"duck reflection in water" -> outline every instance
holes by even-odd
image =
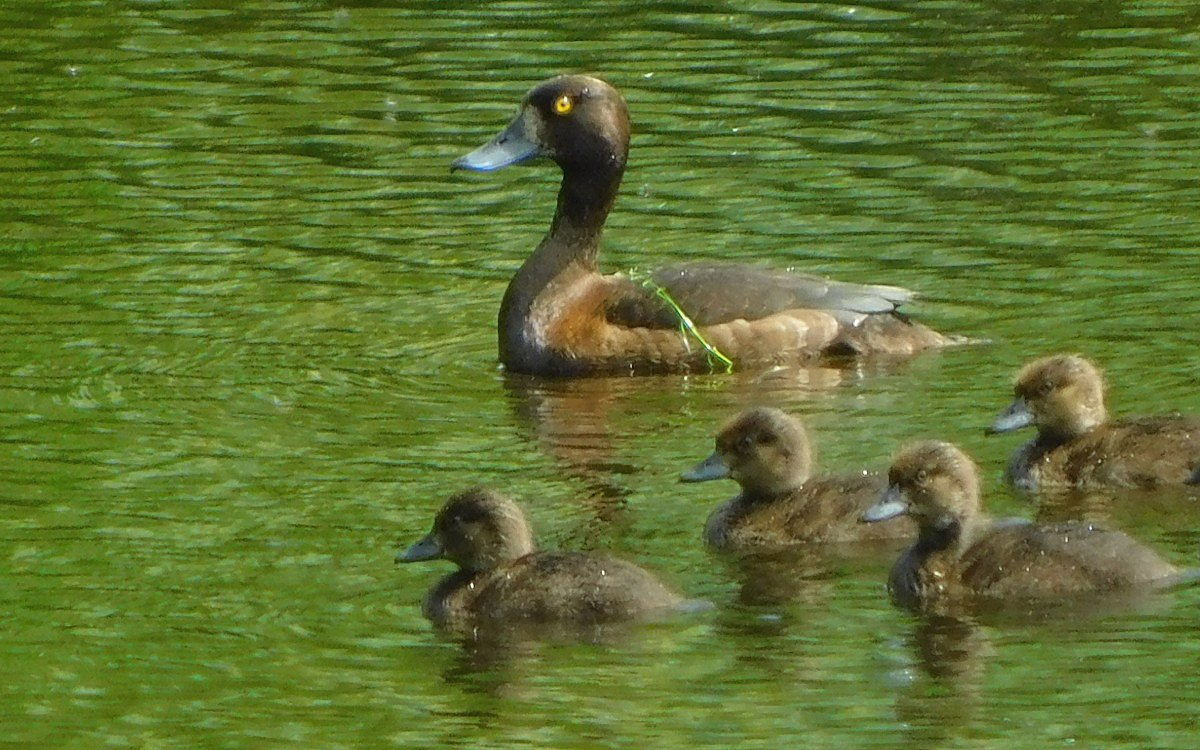
[[[1155,590],[1135,590],[1063,600],[978,607],[962,602],[948,603],[936,612],[914,613],[911,633],[896,644],[906,652],[897,658],[905,664],[890,671],[890,682],[896,686],[895,711],[903,726],[906,745],[923,748],[938,746],[971,724],[989,704],[987,670],[991,660],[1004,651],[1032,651],[1049,672],[1069,674],[1077,668],[1082,654],[1109,653],[1112,643],[1128,641],[1130,629],[1141,630],[1144,618],[1160,614],[1174,604],[1174,598]],[[1021,658],[1009,654],[1009,660]]]
[[[1058,489],[1040,491],[1037,495],[1036,520],[1040,523],[1047,524],[1078,520],[1101,526],[1134,529],[1142,528],[1170,529],[1172,538],[1178,548],[1189,549],[1200,547],[1200,493],[1196,488],[1183,485],[1166,485],[1155,489],[1119,488]]]
[[[942,615],[919,616],[914,622],[911,634],[900,644],[906,651],[897,658],[905,664],[891,672],[891,681],[898,688],[895,709],[911,745],[924,747],[942,741],[976,716],[982,704],[987,666],[995,650],[986,628],[967,615]]]
[[[875,354],[903,356],[957,342],[907,318],[897,310],[914,295],[900,287],[846,283],[789,271],[724,263],[698,263],[661,269],[643,283],[620,274],[602,275],[597,268],[601,233],[623,177],[629,148],[630,125],[627,104],[614,87],[592,76],[566,75],[543,81],[526,94],[513,121],[490,142],[455,161],[452,168],[487,172],[539,157],[551,158],[563,172],[557,207],[548,233],[512,279],[501,303],[498,322],[499,358],[508,372],[557,376],[667,372],[709,372],[714,365],[714,348],[739,368],[755,369],[811,361],[821,357],[848,358]]]
[[[635,621],[661,620],[681,612],[705,608],[705,603],[686,600],[650,573],[629,562],[603,554],[562,551],[536,551],[530,524],[518,504],[493,491],[475,488],[451,497],[437,514],[431,532],[398,555],[397,562],[407,563],[443,558],[454,562],[459,568],[434,585],[423,599],[423,613],[437,626],[461,636],[499,640],[526,635],[537,637],[568,635],[601,640],[607,631]]]

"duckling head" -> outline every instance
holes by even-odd
[[[868,522],[882,521],[905,513],[916,520],[923,536],[932,533],[956,532],[968,526],[973,519],[981,513],[980,487],[977,467],[972,459],[955,445],[940,441],[922,441],[905,446],[894,458],[888,473],[888,488],[878,502],[862,514],[862,520]]]
[[[696,482],[729,477],[737,481],[746,494],[773,496],[801,487],[810,477],[814,461],[813,449],[806,430],[799,420],[775,408],[757,407],[743,412],[724,425],[715,438],[715,453],[681,476],[681,481]]]
[[[990,434],[1012,431],[1030,425],[1036,426],[1040,433],[1068,439],[1081,435],[1103,423],[1107,417],[1104,401],[1104,381],[1100,371],[1088,360],[1075,354],[1058,354],[1036,360],[1025,365],[1017,374],[1014,381],[1014,402],[1000,414],[987,431]]]
[[[484,488],[475,488],[452,496],[437,514],[430,532],[397,556],[397,562],[411,562],[442,558],[451,560],[464,570],[475,572],[489,570],[507,561],[522,557],[535,549],[530,523],[520,506],[500,493]]]

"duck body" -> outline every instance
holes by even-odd
[[[877,354],[905,355],[951,343],[950,339],[902,316],[896,309],[914,295],[899,287],[842,283],[815,276],[735,264],[700,263],[661,269],[643,281],[599,273],[597,259],[602,228],[616,197],[628,156],[629,124],[627,106],[618,92],[603,81],[585,76],[561,76],[539,84],[526,95],[517,118],[491,142],[456,161],[454,167],[486,172],[538,156],[553,158],[564,174],[550,231],[511,280],[501,305],[498,326],[500,360],[507,370],[527,374],[569,376],[593,374],[710,371],[717,363],[712,347],[740,368],[757,368],[829,357]]]
[[[894,602],[909,609],[927,611],[960,604],[1001,603],[1025,600],[1057,603],[1084,595],[1101,595],[1169,585],[1179,580],[1180,571],[1148,548],[1123,533],[1080,522],[1040,525],[1018,520],[995,521],[984,515],[980,504],[977,468],[967,455],[951,444],[929,441],[906,447],[895,459],[889,473],[889,488],[878,504],[864,514],[864,521],[884,520],[904,513],[916,519],[919,527],[917,542],[896,561],[889,578],[889,592]]]
[[[856,475],[813,477],[804,486],[785,494],[762,498],[740,494],[715,509],[706,520],[704,542],[714,549],[732,551],[769,550],[802,543],[852,543],[904,537],[907,523],[863,527],[857,520],[887,486],[880,475],[865,473]]]
[[[426,617],[440,627],[457,632],[473,632],[480,628],[525,624],[552,623],[568,626],[591,626],[614,622],[647,619],[686,607],[689,603],[647,571],[627,561],[602,554],[566,551],[536,551],[527,517],[515,502],[493,491],[477,488],[454,496],[440,509],[430,533],[397,556],[398,563],[444,558],[457,562],[459,569],[441,579],[424,597],[422,608]]]
[[[1178,570],[1156,554],[1122,532],[1099,528],[1080,521],[1043,525],[1017,520],[984,522],[983,528],[973,529],[974,540],[960,540],[943,547],[925,538],[908,550],[894,565],[889,578],[889,594],[902,607],[919,611],[947,602],[1044,600],[1059,601],[1083,595],[1136,590],[1171,583]]]
[[[422,606],[423,614],[436,625],[448,630],[460,631],[481,623],[496,624],[554,622],[585,626],[651,618],[681,605],[683,600],[648,572],[629,562],[606,555],[567,551],[542,551],[532,553],[484,572],[457,571],[446,576],[427,593]]]
[[[704,540],[710,547],[724,551],[747,552],[769,551],[804,543],[855,543],[907,537],[915,533],[915,524],[905,517],[867,527],[857,521],[887,485],[879,475],[867,472],[842,475],[812,476],[813,448],[801,421],[775,408],[759,407],[746,410],[725,424],[717,434],[715,452],[681,477],[685,481],[704,481],[726,477],[735,479],[741,487],[740,494],[715,509],[705,523]]]
[[[1040,435],[1028,441],[1015,452],[1006,469],[1005,480],[1022,491],[1033,492],[1060,487],[1094,488],[1103,487],[1153,488],[1165,484],[1184,484],[1194,472],[1200,472],[1200,419],[1179,415],[1129,418],[1107,422],[1083,434],[1067,438],[1052,435]]]
[[[1152,488],[1163,484],[1184,484],[1200,466],[1200,418],[1180,414],[1110,420],[1105,407],[1103,378],[1093,363],[1079,356],[1059,354],[1036,360],[1022,367],[1014,382],[1014,402],[998,416],[988,432],[1001,433],[1033,425],[1039,433],[1015,451],[1006,469],[1005,480],[1025,492],[1071,487],[1078,488],[1128,487]]]

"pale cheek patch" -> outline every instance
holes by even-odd
[[[526,116],[522,118],[523,126],[523,135],[527,141],[538,144],[542,148],[546,148],[546,128],[544,120],[536,109],[530,108]]]

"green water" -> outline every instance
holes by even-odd
[[[1106,367],[1114,412],[1200,411],[1200,165],[1200,9],[1188,0],[815,3],[560,3],[96,2],[6,0],[0,8],[0,564],[0,744],[19,748],[364,747],[1195,747],[1198,589],[1087,617],[924,624],[890,607],[882,590],[889,557],[795,562],[749,575],[709,555],[698,543],[704,516],[733,486],[678,486],[675,474],[709,452],[715,424],[746,404],[778,404],[806,417],[826,468],[880,467],[903,440],[934,436],[959,442],[981,461],[995,512],[1033,516],[1039,510],[999,486],[1000,465],[1017,440],[982,436],[1021,361],[1059,348],[1086,352]],[[542,382],[505,377],[496,367],[494,319],[505,284],[550,219],[556,175],[547,167],[451,176],[448,162],[493,135],[529,86],[557,72],[599,73],[626,93],[636,125],[630,166],[601,262],[612,270],[694,259],[744,259],[914,288],[926,295],[912,312],[942,330],[992,339],[993,344],[920,357],[902,366],[753,375]],[[605,644],[543,643],[501,654],[471,650],[437,635],[420,616],[418,601],[445,566],[393,566],[394,550],[421,535],[449,492],[480,482],[525,500],[545,546],[613,548],[717,608]],[[1183,491],[1044,510],[1119,524],[1183,565],[1200,559],[1200,507]]]

